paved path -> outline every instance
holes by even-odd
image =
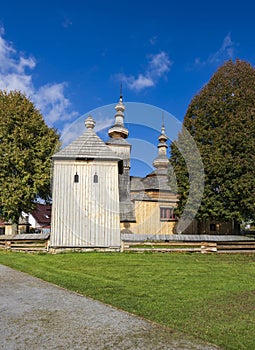
[[[0,349],[12,350],[69,349],[100,350],[113,349],[119,350],[133,349],[144,350],[157,349],[162,350],[166,349],[177,350],[214,350],[219,349],[214,346],[191,342],[170,330],[124,312],[77,294],[4,266],[0,265],[0,328],[1,332]]]

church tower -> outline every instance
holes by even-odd
[[[153,164],[153,165],[158,171],[160,170],[164,172],[164,170],[167,171],[169,164],[169,160],[167,156],[167,151],[168,147],[167,142],[168,138],[165,133],[164,121],[162,124],[161,133],[158,138],[159,142],[158,146],[158,156],[154,159]]]
[[[119,251],[121,246],[119,204],[118,175],[119,163],[120,159],[103,141],[94,131],[95,122],[90,115],[85,122],[86,129],[84,133],[63,149],[53,155],[53,193],[52,216],[52,226],[50,242],[50,246],[52,250],[72,248],[87,249],[109,249]]]
[[[135,222],[135,217],[133,203],[131,202],[130,193],[130,162],[131,144],[128,143],[126,139],[129,133],[127,129],[124,124],[124,115],[125,107],[123,103],[122,90],[121,88],[119,101],[115,107],[116,112],[115,117],[115,122],[113,126],[108,130],[108,134],[110,138],[106,143],[115,153],[121,160],[119,163],[119,190],[120,212],[120,221],[123,222],[128,222],[126,221]]]

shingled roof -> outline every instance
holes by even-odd
[[[156,169],[151,173],[146,176],[147,177],[141,178],[135,177],[131,177],[131,191],[134,192],[142,192],[148,190],[169,191],[171,191],[171,188],[168,182],[167,171],[167,169]]]
[[[83,134],[63,149],[53,155],[53,159],[97,159],[120,160],[120,158],[112,151],[110,147],[105,144],[104,142],[93,130],[95,123],[92,117],[88,117],[85,122],[87,129]]]
[[[50,226],[51,222],[51,206],[50,204],[46,205],[47,204],[40,204],[38,203],[37,202],[36,207],[31,213],[31,214],[39,225],[43,227],[44,226]]]

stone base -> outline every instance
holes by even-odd
[[[55,254],[59,253],[72,252],[119,252],[121,251],[121,247],[49,247],[49,253]]]

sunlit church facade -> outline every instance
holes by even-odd
[[[63,249],[90,249],[121,250],[122,235],[170,235],[175,234],[175,228],[177,221],[174,211],[178,202],[178,196],[172,190],[169,184],[168,174],[169,160],[167,156],[168,140],[163,124],[158,139],[158,155],[152,162],[154,170],[143,178],[130,176],[130,170],[131,144],[127,141],[129,132],[124,123],[124,116],[125,108],[121,95],[116,107],[115,121],[108,131],[109,138],[105,143],[94,131],[95,122],[91,116],[86,119],[85,124],[86,129],[84,133],[70,144],[53,156],[53,181],[52,216],[50,246],[52,250]],[[196,231],[196,221],[187,229],[192,233]],[[219,229],[215,226],[208,227],[209,231]]]

